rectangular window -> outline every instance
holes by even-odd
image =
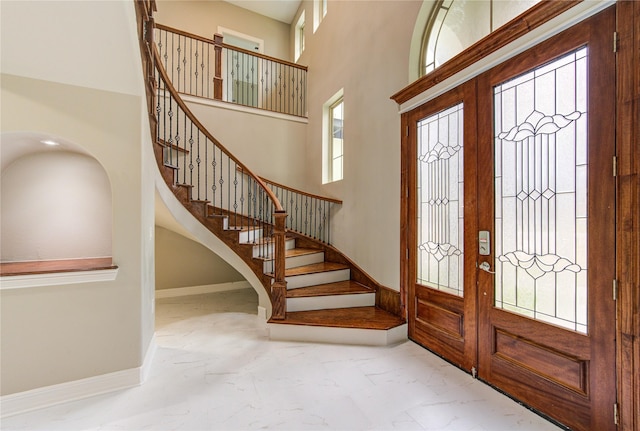
[[[302,54],[305,48],[305,12],[303,11],[300,16],[296,24],[295,31],[295,61],[297,61]]]
[[[328,4],[328,0],[314,0],[314,26],[313,28],[314,32],[317,30],[320,24],[327,13]]]
[[[343,99],[341,98],[329,107],[330,128],[330,142],[329,149],[330,153],[329,157],[330,161],[330,175],[331,181],[337,181],[343,179],[343,134],[344,112]]]

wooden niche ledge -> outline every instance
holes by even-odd
[[[114,265],[111,257],[103,257],[99,258],[91,258],[56,260],[29,261],[19,262],[0,262],[0,276],[2,289],[78,283],[114,280],[117,274],[118,266]]]

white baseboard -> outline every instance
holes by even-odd
[[[142,366],[140,367],[139,384],[145,383],[149,376],[152,363],[158,348],[156,341],[155,332],[150,342],[146,352]]]
[[[143,383],[147,378],[157,347],[154,336],[149,345],[142,366],[138,367],[64,383],[44,387],[0,397],[0,417],[2,418],[77,400],[137,386]]]
[[[156,298],[165,298],[201,294],[214,293],[241,289],[252,288],[251,284],[247,280],[234,282],[196,286],[185,287],[166,289],[160,289],[155,291]]]

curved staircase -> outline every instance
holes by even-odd
[[[328,225],[318,224],[313,234],[297,232],[287,225],[287,215],[276,195],[282,187],[256,176],[224,148],[196,119],[173,86],[162,64],[162,59],[153,41],[153,1],[136,1],[152,134],[155,142],[154,151],[160,171],[167,185],[181,203],[194,217],[228,246],[251,268],[271,298],[273,313],[268,322],[270,339],[377,345],[387,345],[407,339],[406,323],[400,315],[399,294],[380,285],[328,242]],[[316,220],[330,218],[330,211],[320,210],[315,215]],[[292,193],[305,194],[287,187],[287,197]],[[223,196],[226,187],[230,192]]]

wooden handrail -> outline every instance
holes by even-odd
[[[284,60],[248,50],[224,43],[217,44],[215,39],[210,39],[164,25],[156,23],[155,28],[173,33],[213,45],[219,45],[225,48],[229,49],[264,59],[302,70],[306,71],[308,70],[307,66],[301,65]]]
[[[153,57],[156,65],[156,69],[160,75],[167,89],[175,101],[187,116],[192,123],[212,142],[227,156],[232,160],[248,175],[256,181],[265,191],[274,205],[275,211],[280,212],[284,211],[283,207],[273,192],[263,181],[260,177],[255,174],[222,145],[202,124],[191,111],[182,99],[168,77],[166,72],[162,66],[161,58],[156,46],[154,45],[152,49]]]
[[[285,226],[287,214],[273,190],[260,178],[234,156],[209,132],[190,110],[177,91],[163,66],[158,48],[154,42],[152,29],[155,28],[153,17],[153,12],[155,8],[155,0],[135,0],[137,25],[142,58],[148,109],[150,117],[150,130],[153,141],[158,143],[169,144],[169,148],[180,151],[180,147],[173,145],[171,141],[161,143],[157,128],[159,124],[159,109],[156,113],[156,103],[161,79],[163,83],[162,90],[168,93],[170,100],[175,102],[184,115],[191,123],[214,147],[214,151],[219,151],[223,154],[246,174],[264,194],[265,202],[269,202],[271,221],[258,220],[263,228],[272,222],[272,230],[271,234],[274,246],[274,280],[268,284],[263,279],[263,284],[269,295],[273,307],[272,314],[272,319],[284,319],[286,315],[286,287],[287,283],[285,277]],[[239,214],[239,220],[250,219],[245,215]],[[172,172],[170,180],[165,176],[167,182],[176,180]],[[213,47],[221,52],[222,48],[219,43]],[[192,186],[192,184],[183,183],[178,185]],[[161,156],[156,152],[159,161]],[[156,72],[158,77],[156,82]]]
[[[310,197],[310,198],[322,200],[341,205],[344,204],[342,200],[327,197],[310,193],[288,186],[275,182],[264,177],[260,176],[260,177],[266,184],[270,184],[275,186],[301,195]],[[242,170],[239,166],[238,170]]]

